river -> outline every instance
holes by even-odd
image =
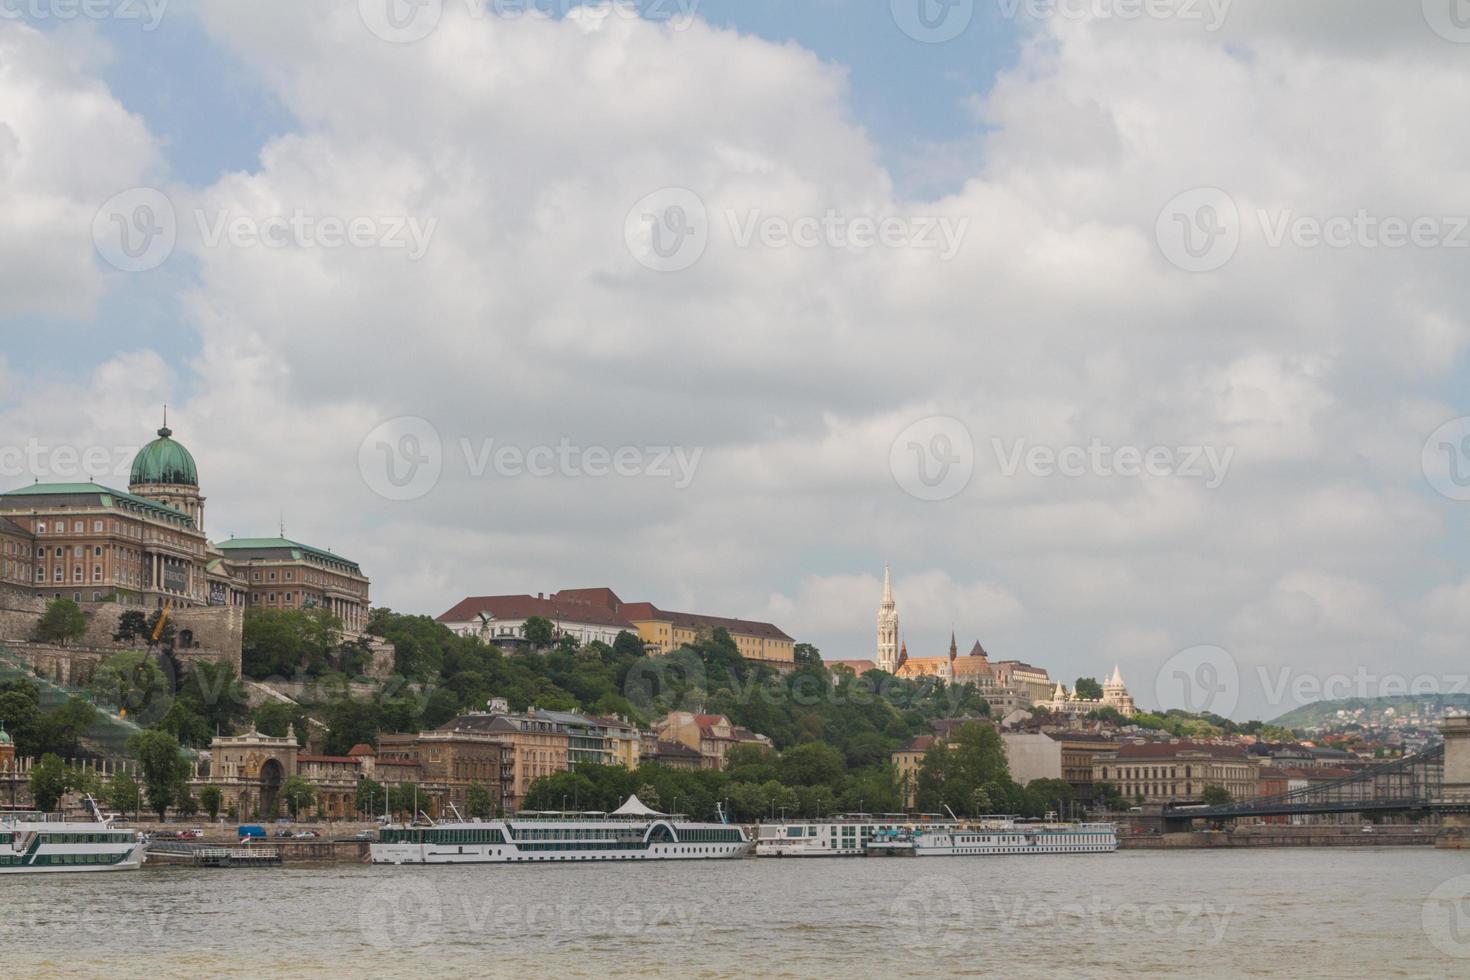
[[[418,869],[359,866],[218,871],[154,867],[132,874],[0,877],[0,975],[6,977],[397,976],[641,976],[738,977],[1003,975],[1008,977],[1141,976],[1441,977],[1470,975],[1470,901],[1470,854],[1421,848],[1299,848],[974,858],[834,859]]]

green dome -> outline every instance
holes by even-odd
[[[0,727],[0,745],[8,745],[13,744],[12,739],[4,729]]]
[[[133,460],[130,479],[130,485],[182,485],[198,487],[197,467],[192,456],[186,448],[171,438],[173,432],[166,426],[157,431],[159,438],[151,442],[140,450]]]

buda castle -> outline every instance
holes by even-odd
[[[0,594],[44,599],[69,598],[81,603],[109,603],[145,609],[207,607],[324,609],[339,618],[347,635],[365,630],[369,608],[369,583],[356,561],[280,536],[210,541],[205,531],[205,504],[193,455],[173,435],[166,422],[155,439],[135,454],[126,493],[97,483],[37,483],[0,494]]]

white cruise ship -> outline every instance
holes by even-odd
[[[954,819],[919,819],[902,815],[849,815],[821,821],[779,823],[760,826],[755,851],[758,857],[834,857],[908,853],[918,856],[949,856],[1110,852],[1117,849],[1116,826],[1108,823],[1032,823],[1007,816],[982,818],[970,824]]]
[[[95,815],[92,821],[66,821],[60,816],[21,812],[0,814],[0,874],[65,873],[124,871],[140,869],[146,858],[146,845],[140,833],[113,829],[113,817],[104,816],[90,798],[87,803]]]
[[[744,857],[753,846],[741,827],[722,822],[700,822],[651,810],[634,796],[613,813],[521,813],[511,819],[430,823],[426,825],[384,827],[370,849],[373,864],[458,864],[659,860],[694,860]]]
[[[1116,827],[1110,823],[1038,823],[1018,821],[1010,817],[986,817],[972,825],[922,832],[915,835],[917,856],[1013,855],[1018,854],[1108,853],[1117,850]]]
[[[841,857],[866,855],[870,842],[880,839],[891,840],[895,835],[916,836],[922,831],[954,830],[959,823],[937,817],[929,819],[900,814],[846,814],[823,820],[809,821],[785,821],[774,824],[761,824],[758,829],[755,852],[758,857]]]

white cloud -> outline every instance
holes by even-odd
[[[0,19],[0,214],[4,214],[4,234],[0,236],[0,319],[26,315],[91,316],[103,293],[103,279],[92,238],[93,217],[107,198],[152,176],[160,162],[156,144],[139,118],[129,113],[95,76],[97,48],[65,33],[46,34],[9,19]]]
[[[263,146],[258,166],[178,193],[183,254],[200,264],[185,310],[201,345],[176,428],[200,458],[214,531],[258,532],[287,511],[288,531],[362,559],[383,602],[436,614],[464,593],[602,584],[673,607],[770,617],[834,657],[870,654],[879,563],[924,570],[902,576],[901,609],[914,653],[958,636],[1072,676],[1104,673],[1117,659],[1140,689],[1175,646],[1226,642],[1244,663],[1419,658],[1432,665],[1450,649],[1412,626],[1441,566],[1434,550],[1451,511],[1424,492],[1417,459],[1425,435],[1455,412],[1425,392],[1449,376],[1468,343],[1463,255],[1446,251],[1271,248],[1258,214],[1468,214],[1465,66],[1433,32],[1365,5],[1333,4],[1324,31],[1272,4],[1238,2],[1219,36],[1180,26],[1048,23],[975,109],[990,130],[961,190],[934,201],[900,201],[867,135],[850,121],[845,73],[802,50],[700,25],[679,33],[642,22],[470,18],[452,3],[440,28],[418,45],[388,45],[365,31],[353,6],[283,2],[204,4],[207,28],[261,74],[300,126]],[[705,451],[689,489],[654,480],[473,478],[457,448],[459,438],[503,444],[674,445]],[[969,220],[961,250],[949,263],[924,250],[736,247],[726,215],[820,216],[826,213]],[[991,439],[1051,445],[1213,446],[1236,454],[1218,490],[1184,479],[1002,476]],[[209,216],[419,217],[438,221],[421,261],[394,250],[207,247],[191,223],[195,209]],[[398,505],[375,497],[355,469],[359,442],[385,417],[428,417],[447,445],[442,482],[423,500]],[[1168,264],[1152,236],[1161,207],[1182,189],[1226,188],[1246,218],[1236,258],[1215,274],[1188,275]],[[941,504],[908,498],[887,468],[898,431],[929,414],[964,419],[980,452],[970,488]],[[627,251],[623,228],[632,204],[666,185],[694,189],[714,220],[708,253],[685,273],[651,273]],[[127,172],[146,170],[149,145],[97,83],[75,75],[70,120],[97,106]],[[132,363],[136,385],[99,420],[66,413],[51,422],[93,433],[143,417],[171,380],[160,364]],[[35,60],[0,102],[16,118],[43,119]],[[67,397],[38,387],[24,395],[13,421],[45,428],[41,400]],[[39,249],[65,271],[86,266],[61,242]],[[96,298],[90,270],[65,294]]]

